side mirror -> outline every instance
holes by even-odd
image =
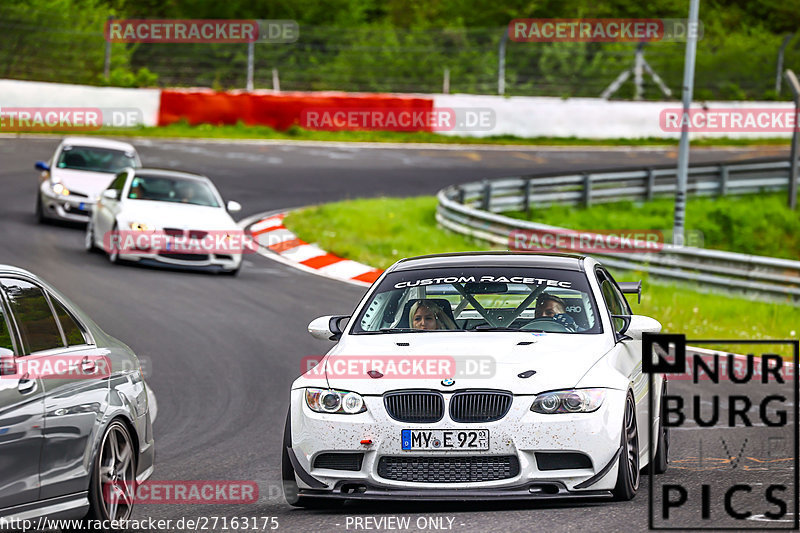
[[[624,323],[623,327],[617,332],[617,339],[621,341],[623,337],[627,337],[633,340],[642,340],[643,333],[657,333],[661,331],[662,325],[658,321],[653,318],[641,315],[611,315],[616,319],[621,319]]]
[[[339,323],[344,319],[350,318],[350,315],[334,315],[320,317],[312,321],[308,326],[308,331],[315,339],[337,341],[341,338],[342,332]]]
[[[119,191],[115,189],[107,189],[103,191],[102,196],[104,198],[114,200],[118,200],[119,198]]]
[[[37,161],[35,164],[35,169],[42,171],[50,171],[50,167],[43,161]]]
[[[232,213],[240,212],[242,208],[241,204],[235,201],[228,201],[227,204],[227,210]]]
[[[9,376],[17,374],[17,366],[15,358],[13,351],[4,348],[0,348],[0,376]]]

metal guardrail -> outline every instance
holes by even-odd
[[[642,169],[616,169],[602,171],[524,176],[450,186],[438,192],[437,222],[445,228],[499,245],[511,246],[514,230],[542,232],[566,232],[570,230],[495,214],[510,211],[525,211],[536,205],[559,203],[576,203],[586,205],[623,199],[648,200],[660,195],[674,192],[676,185],[676,167],[661,166]],[[655,276],[702,283],[774,298],[779,297],[800,306],[800,261],[666,244],[657,252],[610,253],[591,253],[603,257],[604,264],[619,269],[645,271]],[[689,169],[689,193],[696,195],[714,195],[739,194],[786,189],[789,183],[790,162],[785,159],[760,159],[730,163],[697,165]],[[608,239],[608,235],[593,235],[600,239]]]

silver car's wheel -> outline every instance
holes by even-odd
[[[629,391],[626,398],[624,418],[621,437],[621,445],[622,451],[619,458],[618,473],[616,486],[612,492],[617,500],[631,500],[635,495],[638,489],[640,476],[639,457],[638,429],[636,419],[636,409],[633,394]]]
[[[93,475],[90,487],[90,517],[101,520],[127,520],[132,514],[135,496],[136,454],[131,435],[126,426],[119,421],[113,421],[105,431],[94,465]]]

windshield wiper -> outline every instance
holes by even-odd
[[[472,329],[471,331],[510,331],[519,332],[519,329],[499,326],[494,326],[487,324],[481,324]]]
[[[410,328],[400,328],[394,327],[396,328],[382,328],[378,331],[381,333],[396,333],[415,332],[413,333],[431,331],[433,330],[426,330]]]

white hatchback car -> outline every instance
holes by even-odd
[[[644,332],[658,333],[662,326],[654,319],[633,314],[622,292],[639,292],[641,284],[621,285],[593,258],[569,255],[492,252],[436,255],[402,260],[387,270],[368,291],[343,330],[338,326],[347,316],[323,316],[308,325],[312,336],[339,342],[319,363],[293,383],[284,436],[282,469],[285,498],[291,505],[310,506],[352,499],[397,499],[438,500],[597,497],[633,498],[638,488],[641,469],[648,466],[650,447],[654,447],[653,473],[667,469],[668,435],[660,416],[653,417],[654,442],[648,442],[649,398],[653,393],[656,413],[660,413],[666,383],[662,375],[653,375],[655,389],[650,391],[648,375],[642,373],[642,339]]]
[[[102,195],[91,215],[86,232],[86,249],[91,252],[99,248],[106,252],[111,262],[128,261],[190,269],[216,270],[221,273],[235,275],[241,267],[242,255],[250,250],[247,237],[228,213],[240,212],[242,206],[233,200],[225,204],[220,194],[209,178],[201,175],[164,169],[128,168],[119,173]]]
[[[107,188],[117,173],[124,168],[142,166],[139,157],[134,147],[128,143],[92,137],[65,137],[60,144],[49,162],[37,161],[34,168],[41,171],[35,210],[37,221],[56,220],[75,222],[87,222],[92,209],[103,190]]]

